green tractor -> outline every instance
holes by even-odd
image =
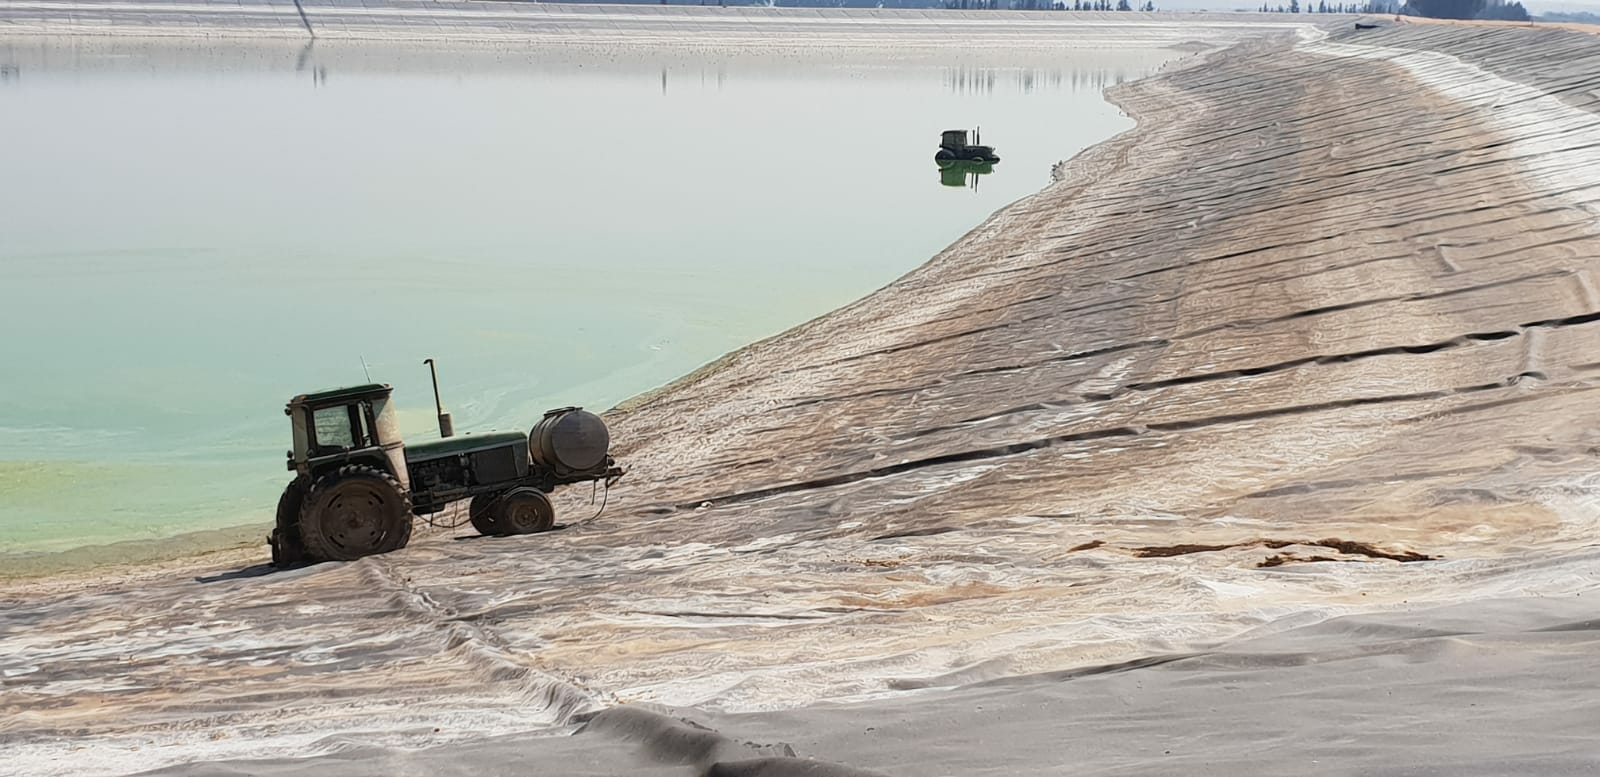
[[[275,527],[268,539],[274,566],[285,567],[304,561],[349,560],[404,548],[411,538],[413,515],[433,515],[455,501],[470,499],[469,521],[483,535],[525,534],[549,530],[555,525],[555,511],[548,494],[560,485],[592,481],[614,482],[623,473],[609,454],[609,433],[601,418],[574,406],[550,411],[529,432],[495,432],[454,437],[449,415],[439,408],[441,439],[407,446],[401,436],[388,384],[368,384],[298,395],[286,404],[294,441],[286,465],[295,475],[278,502]]]

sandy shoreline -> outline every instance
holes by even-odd
[[[737,739],[719,758],[788,752],[893,773],[1279,771],[1288,757],[1308,773],[1586,773],[1600,764],[1584,725],[1596,718],[1600,497],[1592,394],[1600,315],[1596,100],[1579,87],[1600,62],[1594,38],[1560,31],[1406,26],[1259,40],[1112,92],[1140,126],[1071,160],[1057,184],[998,213],[923,267],[871,297],[752,347],[617,414],[613,424],[632,472],[603,521],[553,535],[498,541],[435,535],[391,556],[267,575],[257,568],[10,586],[0,621],[0,741],[28,774],[122,773],[192,761],[274,758],[171,773],[342,773],[549,771],[579,774],[684,774],[683,765],[644,760],[599,730],[565,738],[592,714],[622,703],[659,705]]]

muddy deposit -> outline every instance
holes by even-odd
[[[599,520],[545,536],[470,538],[467,530],[422,535],[408,550],[348,563],[264,575],[253,559],[10,584],[0,611],[0,743],[27,774],[118,773],[207,759],[342,753],[340,773],[391,773],[385,763],[467,774],[440,753],[569,753],[602,736],[666,740],[672,768],[748,760],[746,772],[783,773],[785,758],[849,760],[849,767],[900,774],[1026,773],[1030,765],[1089,772],[1191,773],[1205,763],[1234,773],[1282,773],[1259,748],[1329,740],[1331,751],[1299,751],[1296,770],[1401,766],[1383,753],[1416,753],[1392,732],[1419,731],[1427,753],[1464,753],[1511,721],[1530,721],[1528,737],[1498,752],[1505,772],[1582,773],[1598,755],[1565,727],[1596,719],[1594,624],[1600,554],[1600,40],[1574,32],[1407,24],[1366,31],[1343,25],[1261,38],[1116,89],[1112,95],[1139,127],[1064,164],[1057,183],[993,216],[930,263],[869,298],[725,359],[608,417],[629,473]],[[592,716],[622,703],[698,712],[751,732],[706,733],[666,719]],[[1542,604],[1499,606],[1492,630],[1472,602],[1540,596]],[[916,738],[947,729],[971,746],[941,748]],[[1425,628],[1409,612],[1456,605]],[[1505,706],[1479,716],[1466,705],[1497,698]]]

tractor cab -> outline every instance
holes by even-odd
[[[391,402],[392,387],[386,384],[367,384],[299,395],[290,400],[285,409],[291,423],[293,449],[288,452],[287,468],[303,476],[316,477],[328,469],[351,463],[362,463],[386,472],[407,488],[408,482],[403,440],[399,429],[396,412]]]
[[[291,422],[292,448],[288,453],[287,469],[296,474],[279,500],[275,526],[268,538],[274,565],[285,566],[304,560],[346,560],[397,549],[408,544],[412,530],[408,471],[395,411],[390,401],[391,385],[369,384],[297,395],[284,408]]]

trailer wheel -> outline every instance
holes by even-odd
[[[276,567],[288,567],[303,559],[307,553],[300,540],[298,521],[307,490],[307,478],[297,477],[286,486],[277,505],[275,517],[275,527],[268,539],[272,554],[272,565]]]
[[[496,522],[501,532],[509,534],[527,534],[547,531],[553,527],[555,511],[553,505],[546,494],[534,488],[518,488],[502,496],[494,509],[497,516]]]
[[[317,561],[349,560],[399,549],[408,543],[411,532],[411,506],[409,496],[395,479],[383,471],[365,465],[347,465],[314,481],[305,497],[298,523],[300,538],[309,557]]]
[[[469,509],[469,519],[472,526],[480,535],[489,536],[498,536],[506,533],[500,526],[496,502],[500,496],[496,494],[486,494],[471,498]]]

